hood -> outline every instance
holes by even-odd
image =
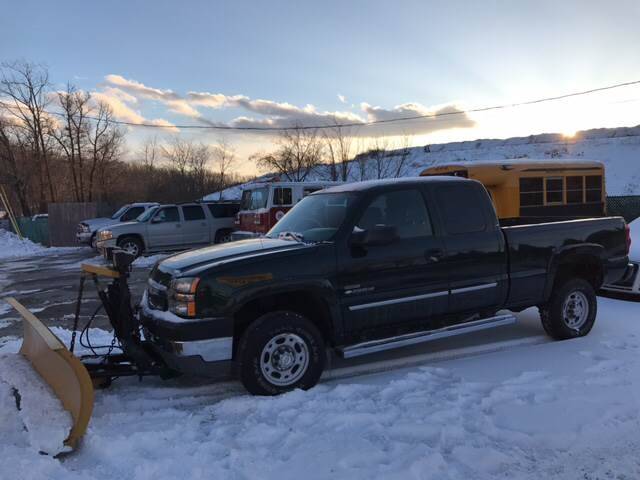
[[[135,221],[130,221],[126,222],[115,222],[114,224],[106,225],[111,230],[115,232],[117,232],[121,230],[125,230],[125,231],[129,230],[133,226],[137,227],[141,225],[145,225],[145,223],[143,223]]]
[[[110,218],[104,217],[95,218],[84,220],[80,223],[87,225],[91,231],[95,231],[99,228],[117,223],[119,221]]]
[[[201,268],[215,264],[237,261],[256,255],[264,255],[316,247],[313,245],[287,240],[264,238],[256,238],[215,245],[207,247],[188,251],[171,256],[161,261],[158,266],[161,271],[174,273]]]

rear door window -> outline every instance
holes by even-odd
[[[185,221],[189,221],[204,220],[205,216],[204,212],[201,206],[197,205],[192,205],[188,206],[183,206],[182,208]]]
[[[439,210],[445,230],[449,234],[457,235],[485,231],[487,228],[487,221],[483,206],[487,200],[480,198],[480,193],[477,189],[467,185],[446,185],[436,189],[436,198]]]

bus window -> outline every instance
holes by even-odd
[[[563,204],[563,177],[549,177],[545,179],[546,183],[546,204]]]
[[[543,191],[543,177],[524,177],[520,179],[520,207],[535,206],[540,206],[544,204]]]
[[[586,203],[597,202],[602,202],[602,176],[585,176],[586,183]]]
[[[584,203],[584,177],[580,176],[566,176],[566,198],[567,204]]]

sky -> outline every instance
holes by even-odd
[[[283,1],[111,1],[107,2],[0,0],[0,61],[20,59],[47,64],[54,87],[61,90],[68,81],[109,103],[121,120],[167,126],[161,129],[128,128],[130,151],[147,137],[178,135],[213,144],[221,135],[218,131],[178,129],[174,125],[281,126],[360,122],[469,109],[526,101],[640,79],[640,2],[636,1],[421,1],[417,0]],[[640,87],[632,86],[562,101],[481,113],[472,113],[353,129],[352,134],[363,140],[376,136],[407,138],[414,145],[551,132],[571,134],[580,129],[640,125]],[[255,167],[245,159],[252,153],[273,149],[274,135],[245,133],[225,134],[238,151],[237,171],[250,174]]]

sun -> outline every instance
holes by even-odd
[[[564,138],[569,139],[574,138],[577,132],[575,129],[564,129],[561,133]]]

